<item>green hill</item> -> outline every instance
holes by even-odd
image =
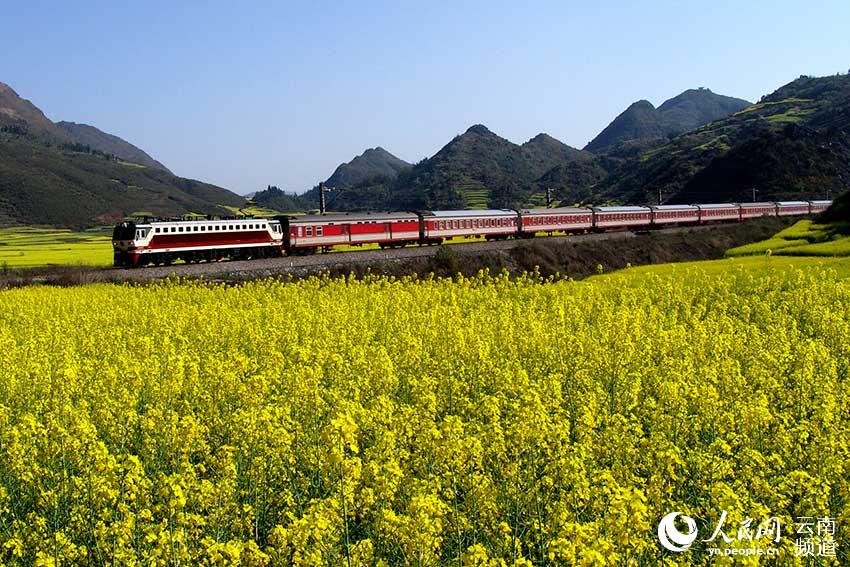
[[[595,157],[591,154],[568,146],[546,134],[540,134],[520,146],[495,134],[482,125],[474,125],[461,135],[457,136],[432,157],[421,162],[396,180],[393,193],[404,200],[408,208],[465,207],[504,207],[526,205],[541,189],[541,182],[547,172],[560,167],[593,167]]]
[[[73,151],[46,145],[43,141],[15,134],[0,133],[0,225],[27,224],[75,226],[112,222],[134,212],[144,211],[159,215],[175,215],[189,213],[229,214],[221,205],[241,206],[246,202],[243,198],[223,188],[193,180],[177,177],[165,171],[128,163],[99,154]]]
[[[142,150],[117,137],[91,126],[67,122],[53,123],[31,102],[22,98],[8,85],[0,83],[0,226],[29,224],[75,226],[112,222],[126,215],[142,211],[166,216],[190,213],[231,214],[227,207],[242,207],[246,199],[220,187],[175,176]]]
[[[275,186],[269,186],[266,190],[253,193],[248,199],[248,204],[280,212],[294,212],[303,211],[314,207],[303,198],[293,193],[287,193]]]
[[[340,188],[356,186],[368,179],[380,176],[395,178],[399,172],[410,167],[410,164],[380,147],[365,150],[361,155],[355,157],[349,162],[341,164],[325,182],[326,186]]]
[[[585,150],[597,153],[614,153],[620,155],[628,154],[631,147],[652,145],[673,135],[688,131],[743,109],[752,104],[744,100],[717,94],[705,88],[687,90],[666,101],[656,109],[650,102],[643,100],[633,103],[586,146]]]
[[[85,145],[94,150],[113,155],[122,160],[170,172],[167,167],[154,159],[144,151],[117,136],[104,132],[93,126],[71,122],[61,121],[56,124],[69,133],[77,144]]]
[[[55,124],[47,118],[41,110],[28,100],[21,97],[7,84],[0,82],[0,131],[11,132],[21,134],[27,134],[56,144],[73,143],[76,141],[71,134]]]
[[[698,172],[668,202],[673,203],[748,201],[753,198],[752,189],[757,189],[756,199],[795,200],[825,199],[839,194],[845,190],[842,179],[850,180],[850,136],[834,127],[821,131],[790,122],[780,129],[765,126],[762,132],[739,144],[714,159],[703,169]]]
[[[842,169],[839,163],[844,152],[840,146],[824,153],[821,144],[842,143],[842,137],[834,138],[836,132],[850,133],[850,74],[819,78],[802,77],[782,87],[759,102],[731,115],[675,137],[660,146],[644,151],[622,162],[596,189],[599,198],[638,203],[656,202],[659,190],[665,202],[684,202],[692,199],[705,201],[720,200],[740,193],[742,187],[756,183],[758,198],[766,200],[792,196],[803,197],[821,195],[828,190],[847,186],[847,179],[836,178]],[[816,163],[805,163],[800,156],[807,156]],[[786,128],[790,123],[803,129]]]

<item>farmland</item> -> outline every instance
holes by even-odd
[[[81,232],[75,232],[63,229],[30,227],[17,227],[15,228],[0,228],[0,265],[11,268],[56,265],[89,265],[96,266],[111,265],[112,261],[111,228],[102,228]]]
[[[792,256],[835,256],[839,257],[850,256],[850,228],[845,223],[819,224],[807,219],[801,220],[766,240],[740,246],[727,251],[727,256],[734,257],[764,254],[774,254]]]
[[[406,278],[263,280],[235,286],[172,282],[142,287],[102,284],[65,289],[34,287],[0,292],[0,559],[6,565],[55,564],[429,565],[630,564],[703,564],[711,561],[701,544],[675,557],[659,547],[654,531],[660,516],[675,510],[715,523],[723,509],[732,523],[752,517],[836,516],[838,561],[845,561],[849,542],[842,528],[850,520],[849,445],[850,269],[843,259],[759,257],[632,269],[575,282],[487,276],[456,281]],[[778,543],[783,562],[794,564],[792,536]]]

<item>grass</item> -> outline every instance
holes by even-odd
[[[29,267],[53,265],[110,265],[112,261],[111,228],[100,228],[81,232],[59,229],[30,227],[0,228],[0,267]]]
[[[225,208],[237,216],[271,217],[284,214],[282,212],[267,208],[256,206],[240,207],[221,205]]]
[[[684,279],[725,276],[731,273],[745,273],[759,277],[797,269],[829,268],[835,270],[840,279],[850,278],[850,262],[841,257],[818,257],[813,255],[809,257],[772,256],[753,256],[733,257],[717,260],[713,260],[647,265],[589,277],[584,282],[591,282],[604,278],[609,281],[613,280],[631,286],[641,286],[645,284],[645,277],[665,277],[680,281]]]
[[[726,253],[726,257],[734,257],[769,254],[774,254],[789,256],[850,256],[850,236],[847,236],[848,226],[837,224],[827,225],[815,223],[811,220],[802,220],[781,231],[769,239],[762,241],[730,249]]]
[[[760,110],[767,107],[771,106],[784,105],[798,103],[808,103],[812,102],[812,99],[805,99],[792,97],[778,101],[757,103],[743,109],[733,114],[732,116],[736,116]]]
[[[824,256],[843,257],[850,256],[850,237],[842,237],[835,240],[793,247],[783,252],[784,255],[795,256]]]

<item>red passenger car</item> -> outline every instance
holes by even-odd
[[[495,210],[472,210],[432,211],[422,213],[422,241],[426,243],[437,243],[457,237],[463,237],[484,236],[488,239],[494,239],[507,238],[516,234],[519,226],[519,217],[516,211],[504,209]]]
[[[692,205],[661,205],[649,207],[652,211],[652,221],[653,225],[692,224],[699,223],[699,207]]]
[[[699,208],[700,214],[700,223],[704,224],[710,222],[740,220],[740,209],[738,205],[733,203],[727,203],[723,204],[705,204],[695,205]]]
[[[766,216],[776,216],[776,204],[769,202],[751,202],[747,203],[742,203],[738,204],[740,212],[740,219],[744,220]]]
[[[532,236],[538,232],[577,232],[591,230],[593,225],[593,212],[590,208],[570,207],[560,207],[562,208],[539,209],[525,209],[520,211],[520,233],[524,236]]]
[[[829,208],[832,204],[832,200],[817,200],[813,201],[810,201],[810,214],[817,214],[823,212]]]
[[[603,206],[601,207],[593,207],[594,215],[594,228],[601,230],[612,228],[624,228],[645,226],[651,224],[651,209],[639,206]]]
[[[360,245],[378,242],[382,247],[401,246],[417,242],[419,237],[419,218],[416,214],[404,212],[388,212],[386,213],[360,213],[298,216],[294,217],[279,217],[282,223],[285,236],[285,247],[288,253],[311,253],[320,248],[343,245]]]
[[[810,206],[808,201],[780,201],[775,203],[776,206],[777,216],[793,216],[806,215],[810,213]]]

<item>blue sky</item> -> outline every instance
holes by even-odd
[[[518,144],[544,131],[571,145],[581,148],[634,100],[646,99],[657,105],[687,88],[702,87],[753,101],[802,74],[826,75],[850,69],[850,2],[756,2],[404,2],[212,2],[9,2],[4,7],[0,79],[40,107],[52,119],[89,123],[140,146],[180,175],[205,180],[245,193],[273,184],[301,192],[329,175],[337,165],[370,147],[381,146],[409,162],[428,157],[471,124],[480,123]]]

